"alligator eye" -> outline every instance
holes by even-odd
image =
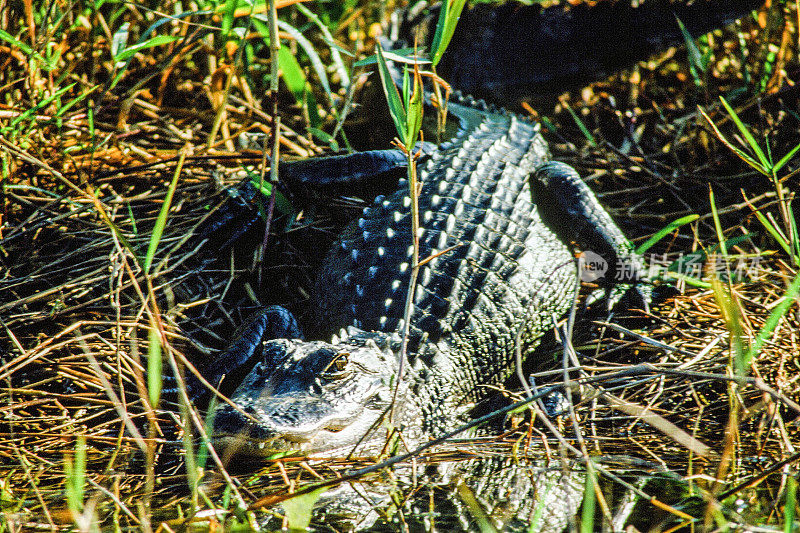
[[[343,378],[345,375],[344,373],[348,366],[350,353],[346,352],[339,352],[322,372],[323,377],[329,380],[334,380]]]
[[[340,352],[335,358],[332,362],[331,365],[335,370],[340,372],[345,370],[349,362],[349,358],[350,354],[347,352]]]

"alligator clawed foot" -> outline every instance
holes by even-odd
[[[216,249],[225,250],[234,244],[256,224],[268,207],[269,200],[262,190],[254,184],[252,179],[247,177],[237,186],[226,189],[224,193],[227,197],[222,204],[203,221],[195,231],[193,241],[197,243],[208,241],[214,243]]]

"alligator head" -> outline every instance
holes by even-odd
[[[347,453],[357,444],[377,440],[381,433],[381,418],[389,408],[397,382],[398,359],[394,350],[396,341],[387,334],[352,331],[348,339],[334,339],[332,343],[281,339],[264,342],[261,359],[235,390],[229,399],[236,407],[221,402],[213,411],[214,446],[232,455],[267,456],[282,453],[313,454],[342,452]],[[402,383],[398,398],[404,399],[407,386]],[[397,409],[407,402],[400,400]]]

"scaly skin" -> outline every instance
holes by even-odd
[[[566,242],[574,239],[603,244],[597,251],[612,265],[629,265],[631,283],[636,281],[641,264],[620,232],[582,181],[573,176],[566,165],[547,163],[549,156],[537,125],[508,113],[493,111],[471,100],[450,104],[450,111],[461,119],[460,133],[421,162],[419,174],[424,187],[420,196],[420,258],[434,257],[421,268],[416,286],[408,347],[409,365],[402,382],[395,422],[414,435],[436,436],[467,421],[469,407],[487,396],[487,385],[500,385],[512,374],[516,339],[520,330],[524,353],[530,353],[554,321],[568,310],[575,295],[577,267]],[[411,272],[410,200],[407,181],[401,180],[397,192],[379,197],[345,231],[329,251],[316,286],[314,304],[323,330],[351,326],[350,340],[336,339],[330,343],[308,343],[298,340],[265,341],[261,361],[230,398],[247,414],[222,403],[215,413],[215,432],[219,445],[234,446],[236,453],[335,453],[360,441],[375,450],[383,442],[376,431],[363,439],[372,425],[378,423],[396,384],[404,302]],[[223,361],[248,359],[254,351],[252,342],[239,342],[219,358]],[[565,198],[566,202],[541,201],[531,188],[530,179],[550,194]],[[555,220],[571,217],[578,219],[566,230],[544,223],[542,213]],[[261,340],[264,320],[254,320],[259,330],[245,334]],[[274,331],[272,336],[297,337],[298,333]],[[334,360],[340,367],[332,374],[327,371]]]

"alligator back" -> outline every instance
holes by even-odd
[[[453,419],[452,407],[480,399],[485,384],[498,384],[510,375],[516,335],[524,327],[523,340],[529,349],[552,325],[552,316],[561,316],[568,308],[575,289],[575,269],[570,251],[540,219],[528,182],[528,175],[549,158],[537,125],[515,116],[455,106],[462,116],[462,131],[420,166],[420,259],[435,256],[421,268],[415,293],[408,355],[417,374],[419,396],[430,400],[425,421],[442,428],[442,417]],[[408,183],[403,181],[398,191],[386,197],[379,197],[349,226],[326,257],[316,292],[316,304],[322,324],[333,330],[349,324],[367,330],[400,333],[411,269],[411,221]]]

